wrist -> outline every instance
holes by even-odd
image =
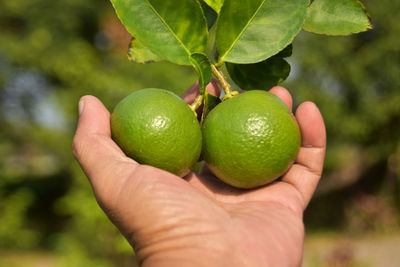
[[[199,267],[205,266],[203,267],[238,266],[246,266],[232,256],[234,249],[227,241],[214,235],[211,237],[199,237],[195,243],[193,240],[174,240],[163,242],[163,244],[159,244],[137,250],[137,255],[142,267],[168,267],[172,266]]]
[[[172,266],[199,267],[220,267],[222,266],[237,267],[272,266],[277,266],[280,264],[274,264],[275,258],[270,251],[261,251],[264,246],[257,243],[257,240],[251,241],[247,238],[243,239],[233,232],[225,232],[225,236],[220,235],[200,236],[195,243],[192,239],[187,242],[184,239],[179,241],[175,240],[166,241],[153,246],[140,249],[136,252],[142,267],[168,267]],[[279,265],[282,266],[289,266],[287,265]]]

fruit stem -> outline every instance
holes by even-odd
[[[197,118],[197,114],[196,111],[201,105],[203,101],[204,97],[203,93],[202,95],[201,93],[200,96],[199,94],[191,105],[189,105],[189,106],[196,116]]]
[[[225,95],[223,98],[223,100],[225,100],[229,99],[238,94],[238,92],[232,92],[232,88],[221,71],[219,70],[215,64],[213,64],[211,65],[213,73],[220,82],[222,87],[223,87],[225,94]]]
[[[215,63],[215,66],[218,68],[222,67],[224,63],[224,61],[219,61]]]

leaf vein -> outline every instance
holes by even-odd
[[[178,42],[182,48],[186,51],[188,55],[190,55],[190,51],[189,50],[185,45],[178,37],[175,33],[170,27],[167,23],[158,12],[154,7],[149,1],[150,0],[146,0],[146,1],[149,6],[153,11],[166,28],[170,31],[173,36]]]
[[[253,21],[257,15],[260,11],[263,5],[265,4],[266,0],[263,0],[262,2],[257,9],[253,15],[245,26],[231,45],[221,58],[221,61],[224,61],[224,58],[231,52],[233,48]]]

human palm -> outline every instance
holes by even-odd
[[[183,179],[162,170],[150,166],[142,165],[127,157],[111,139],[110,126],[110,115],[98,99],[87,95],[80,103],[81,114],[73,147],[74,153],[91,182],[98,202],[109,217],[121,231],[136,250],[137,255],[143,266],[296,266],[301,264],[304,236],[304,228],[301,216],[313,193],[321,175],[325,149],[325,130],[322,118],[316,106],[311,103],[302,103],[295,114],[302,132],[302,147],[295,163],[280,180],[267,186],[252,190],[242,190],[233,188],[217,180],[204,165],[199,173],[191,173]],[[276,87],[270,90],[279,97],[292,109],[292,101],[288,92],[281,87]],[[189,102],[193,100],[198,89],[194,86],[184,96],[185,101]],[[210,92],[219,93],[219,88],[215,82],[207,86]]]

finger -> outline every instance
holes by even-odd
[[[157,211],[157,207],[167,201],[180,204],[189,202],[183,196],[198,194],[186,181],[170,173],[150,166],[141,165],[126,157],[116,144],[111,140],[110,125],[110,114],[99,100],[91,96],[86,96],[81,99],[82,110],[73,144],[73,150],[76,157],[89,178],[98,202],[110,219],[134,246],[148,241],[140,239],[141,233],[132,235],[149,226],[149,221],[163,221],[169,216]],[[185,208],[176,204],[184,212]],[[142,236],[149,236],[147,233]]]
[[[190,104],[194,101],[196,97],[199,94],[200,86],[197,81],[182,95],[182,98],[186,103]],[[219,97],[221,93],[221,88],[219,83],[216,79],[212,79],[210,83],[206,86],[208,93],[210,93],[211,94]]]
[[[299,107],[296,112],[296,118],[298,121],[302,135],[302,147],[321,148],[325,149],[326,143],[326,132],[324,123],[323,118],[318,108],[314,103],[310,102],[303,102]]]
[[[194,101],[196,97],[199,93],[200,86],[198,82],[195,82],[188,90],[184,92],[182,96],[181,96],[184,101],[188,104],[190,104]]]
[[[80,116],[76,133],[73,142],[73,152],[84,171],[87,175],[95,190],[105,186],[109,180],[110,181],[109,177],[118,177],[117,170],[122,170],[121,165],[131,164],[137,164],[132,159],[127,158],[115,142],[111,139],[110,120],[110,113],[98,99],[92,96],[83,96],[80,101]]]
[[[302,144],[295,163],[283,177],[282,181],[293,185],[300,193],[304,202],[304,208],[307,206],[316,188],[322,174],[324,160],[326,147],[326,131],[322,116],[319,110],[315,104],[311,102],[305,102],[299,106],[296,113],[296,117],[298,121],[302,135]]]
[[[280,86],[275,86],[269,90],[269,92],[274,94],[277,96],[286,104],[290,111],[292,111],[292,109],[293,101],[291,96],[289,92],[284,88]]]
[[[113,155],[120,157],[125,157],[124,153],[121,150],[111,138],[110,114],[101,102],[95,96],[83,96],[79,103],[80,115],[73,145],[74,151],[77,152],[80,159],[84,160],[80,152],[86,152],[85,149],[99,149],[100,147],[93,146],[83,147],[88,142],[98,140],[96,139],[104,140],[104,152],[112,152]]]

